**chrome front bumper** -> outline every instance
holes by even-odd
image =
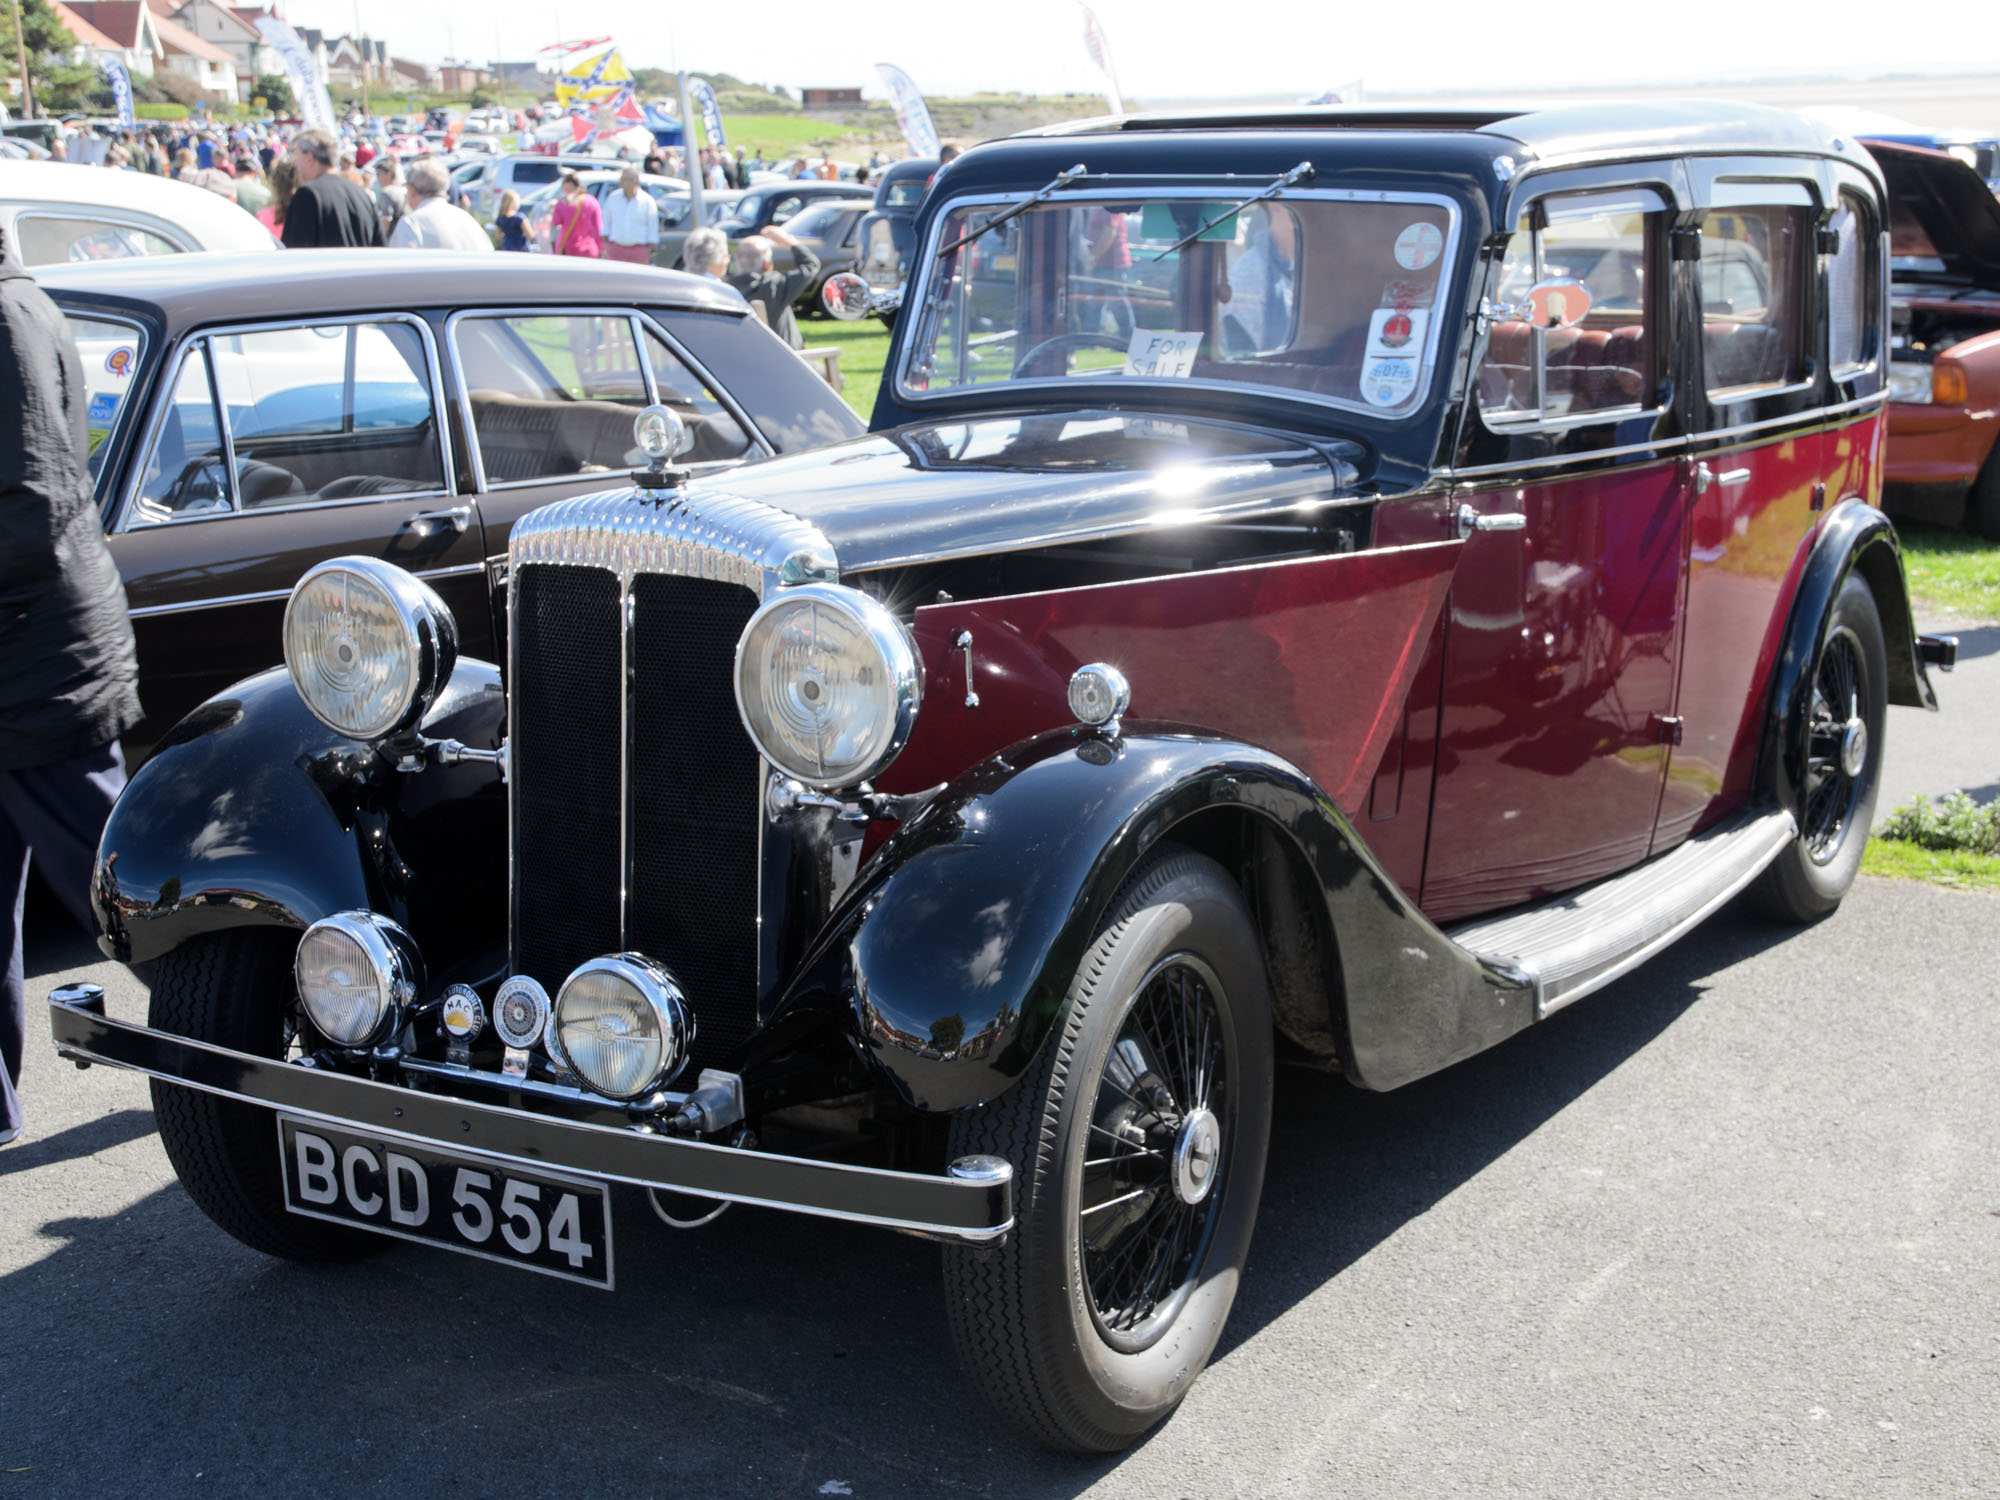
[[[631,1128],[564,1120],[267,1059],[108,1018],[100,1012],[101,996],[69,998],[74,992],[58,991],[49,1000],[52,1035],[59,1054],[78,1062],[125,1068],[192,1088],[370,1134],[513,1163],[528,1171],[558,1169],[589,1177],[861,1223],[967,1243],[994,1242],[1012,1228],[1012,1170],[995,1158],[971,1158],[941,1176],[791,1157],[670,1137]]]

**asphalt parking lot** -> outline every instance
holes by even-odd
[[[2000,898],[1863,879],[1837,917],[1807,931],[1777,930],[1729,912],[1622,982],[1482,1057],[1392,1095],[1365,1095],[1311,1074],[1283,1079],[1266,1198],[1246,1282],[1216,1361],[1175,1420],[1123,1458],[1074,1461],[1039,1452],[994,1424],[960,1379],[946,1337],[936,1250],[913,1240],[744,1209],[692,1235],[669,1231],[629,1192],[614,1199],[619,1289],[609,1295],[401,1243],[355,1267],[313,1270],[262,1259],[215,1230],[183,1197],[157,1144],[144,1082],[103,1068],[81,1073],[32,1044],[24,1087],[29,1133],[0,1158],[0,1496],[418,1494],[1197,1496],[1986,1496],[2000,1493],[2000,1016],[1991,998]],[[1946,715],[1893,714],[1888,788],[1988,787],[2000,700],[2000,632],[1986,631],[1942,689]],[[28,949],[31,993],[83,976],[111,986],[114,1014],[142,1016],[144,989],[45,911]]]

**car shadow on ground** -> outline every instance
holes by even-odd
[[[937,1248],[917,1240],[769,1211],[735,1209],[705,1231],[677,1233],[657,1221],[639,1192],[614,1193],[617,1290],[611,1294],[394,1242],[360,1263],[307,1267],[261,1257],[221,1234],[173,1187],[96,1216],[52,1217],[29,1230],[48,1245],[44,1256],[0,1279],[0,1303],[22,1311],[0,1356],[0,1386],[14,1395],[0,1446],[0,1470],[30,1466],[38,1495],[230,1493],[462,1492],[476,1471],[484,1495],[537,1495],[588,1479],[594,1492],[812,1495],[836,1480],[867,1496],[1003,1490],[1011,1496],[1072,1496],[1119,1466],[1120,1458],[1074,1459],[1035,1449],[992,1418],[956,1370],[945,1322]],[[1288,1073],[1279,1080],[1269,1173],[1248,1275],[1217,1357],[1222,1359],[1562,1111],[1662,1034],[1700,998],[1704,977],[1786,939],[1788,932],[1727,913],[1609,990],[1477,1058],[1389,1095],[1362,1094],[1334,1077]],[[131,1109],[48,1139],[26,1169],[134,1138],[150,1117]]]

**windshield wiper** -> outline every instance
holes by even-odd
[[[976,240],[992,229],[1047,200],[1052,194],[1087,175],[1087,167],[1080,163],[1063,172],[1033,196],[994,217],[978,228],[939,250],[934,258],[939,258]]]
[[[1277,197],[1287,188],[1311,179],[1317,174],[1311,161],[1302,161],[1263,191],[1235,205],[1153,257],[1154,262],[1162,260],[1199,238],[1213,228],[1260,202]]]

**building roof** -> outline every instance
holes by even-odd
[[[164,49],[168,52],[185,54],[213,64],[234,65],[229,55],[173,20],[160,16],[155,12],[153,20]]]
[[[261,34],[247,13],[234,9],[218,0],[205,0],[210,9],[220,14],[226,24],[235,26],[239,32],[238,41],[261,41]],[[166,18],[174,19],[186,14],[199,0],[186,0],[173,8]],[[161,14],[164,0],[149,0],[157,14]],[[193,21],[185,23],[189,30],[195,30]]]
[[[114,47],[130,50],[146,50],[145,29],[153,19],[147,7],[138,0],[75,0],[65,8],[86,22]]]
[[[94,49],[119,50],[119,44],[87,20],[74,9],[58,0],[52,0],[52,9],[57,18],[76,42],[80,45]]]

